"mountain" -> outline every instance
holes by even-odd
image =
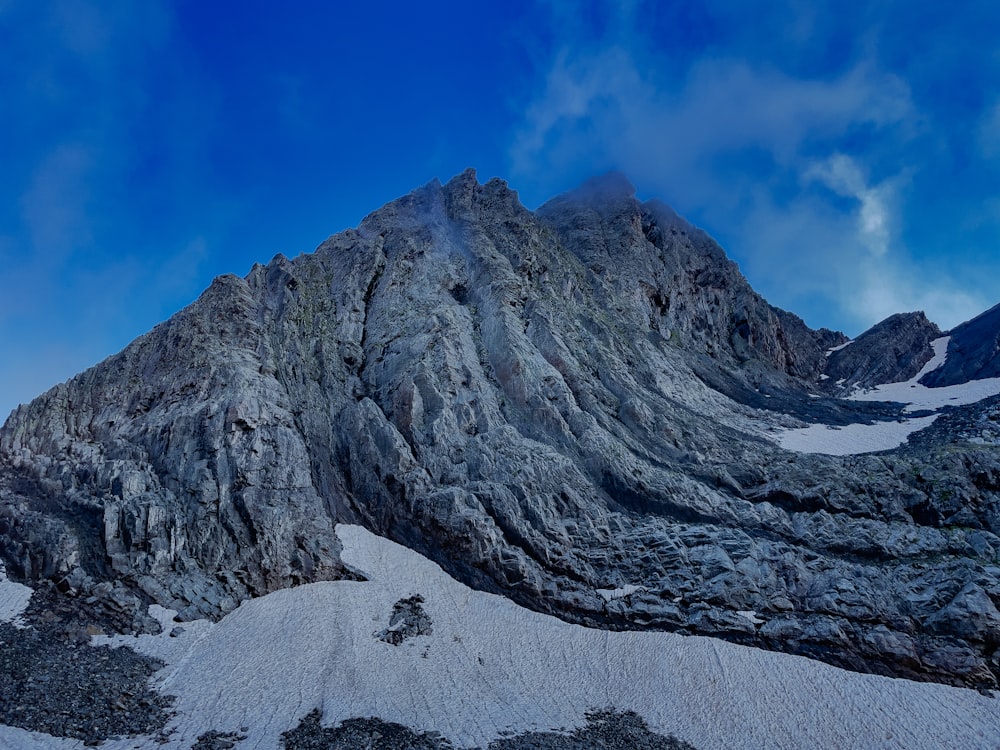
[[[345,560],[337,524],[356,524],[427,557],[461,583],[562,620],[604,630],[668,630],[805,656],[856,671],[992,690],[1000,677],[1000,470],[996,308],[945,335],[920,312],[893,316],[856,339],[816,329],[761,299],[715,241],[658,201],[640,202],[620,174],[599,178],[530,212],[500,179],[481,184],[470,170],[444,184],[433,182],[367,216],[358,228],[332,236],[311,254],[255,266],[246,277],[220,276],[196,302],[110,358],[16,410],[0,430],[0,553],[9,576],[36,589],[24,618],[63,640],[89,632],[158,632],[150,603],[177,611],[177,621],[220,620],[243,602],[306,583],[365,579],[365,571]]]
[[[921,382],[932,387],[938,387],[959,384],[970,380],[996,377],[1000,376],[1000,303],[975,318],[955,328],[950,334],[948,346],[948,359],[942,367],[928,374]]]
[[[921,312],[895,314],[863,333],[848,345],[830,352],[824,372],[828,380],[833,380],[841,388],[847,391],[857,387],[870,387],[886,383],[908,380],[918,373],[933,357],[931,342],[942,337],[940,329]]]

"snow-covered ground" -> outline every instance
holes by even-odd
[[[27,607],[32,591],[29,587],[9,580],[1,562],[0,564],[0,622],[11,622],[18,625],[18,617]]]
[[[974,403],[983,399],[1000,393],[1000,378],[990,378],[971,381],[958,385],[929,388],[918,382],[921,378],[944,364],[950,337],[943,337],[931,342],[936,354],[913,379],[903,382],[880,385],[874,388],[857,391],[849,396],[852,400],[867,401],[896,401],[908,404],[905,411],[910,412],[928,410],[936,410],[949,405],[956,406]]]
[[[840,427],[816,424],[803,428],[784,429],[774,436],[783,448],[798,452],[843,455],[859,454],[895,448],[903,444],[911,434],[930,425],[937,418],[937,414],[921,417],[910,417],[894,422],[881,422],[870,425],[854,424]],[[917,381],[944,364],[950,337],[942,337],[933,341],[934,357],[911,379],[904,382],[885,384],[872,388],[855,391],[847,397],[859,401],[893,401],[907,404],[904,413],[940,410],[944,407],[970,404],[1000,393],[1000,378],[974,380],[959,385],[929,388]]]
[[[343,560],[366,575],[369,581],[320,583],[282,591],[246,603],[217,624],[186,623],[180,636],[113,637],[170,662],[156,677],[162,690],[177,695],[173,732],[165,745],[152,738],[108,741],[105,750],[142,747],[187,750],[202,732],[243,730],[248,736],[237,748],[278,748],[280,735],[315,707],[323,708],[325,724],[351,717],[376,716],[421,730],[436,730],[460,746],[484,745],[504,732],[579,726],[590,708],[612,707],[639,712],[654,731],[674,734],[704,750],[719,748],[962,748],[1000,748],[1000,701],[974,691],[852,673],[806,659],[739,646],[711,639],[660,633],[609,632],[579,627],[524,609],[501,597],[472,591],[417,554],[353,525],[336,528],[344,544]],[[420,593],[434,630],[393,647],[372,635],[387,626],[394,602]],[[82,744],[0,726],[0,747],[33,750],[82,748]],[[170,613],[154,610],[167,622]]]
[[[859,424],[836,426],[821,424],[814,424],[804,428],[785,429],[777,435],[778,442],[784,449],[805,453],[820,453],[828,455],[852,455],[879,451],[897,447],[905,443],[910,434],[928,426],[936,419],[937,415],[930,415],[925,417],[913,418],[892,422],[878,422],[871,425]]]

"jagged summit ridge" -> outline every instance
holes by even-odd
[[[851,344],[830,353],[824,374],[842,388],[869,387],[878,384],[903,381],[913,377],[932,358],[931,342],[943,335],[937,325],[928,320],[922,311],[893,315],[859,335]]]
[[[223,615],[243,599],[299,583],[352,575],[341,561],[335,523],[356,523],[417,549],[469,584],[578,622],[621,628],[654,627],[709,634],[825,659],[852,668],[974,685],[995,685],[1000,614],[965,622],[963,613],[996,591],[998,465],[989,446],[841,458],[786,453],[773,442],[772,430],[823,416],[830,424],[899,416],[901,406],[810,397],[844,335],[814,329],[759,297],[715,242],[657,202],[641,202],[614,176],[528,211],[505,182],[464,173],[446,183],[431,183],[367,216],[358,228],[332,236],[311,254],[255,266],[246,278],[221,276],[195,303],[111,358],[17,410],[0,433],[0,552],[13,576],[54,585],[122,626],[138,627],[149,600],[179,610],[183,618]],[[596,592],[626,588],[634,593],[609,600]],[[929,556],[945,561],[941,570],[924,565]]]

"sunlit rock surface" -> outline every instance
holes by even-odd
[[[153,602],[178,611],[181,620],[222,617],[244,601],[298,584],[360,577],[342,557],[335,523],[359,524],[425,554],[466,584],[575,623],[614,629],[660,629],[707,635],[816,658],[855,670],[986,688],[998,684],[1000,634],[994,608],[1000,599],[1000,460],[987,431],[989,400],[945,411],[932,426],[891,443],[835,456],[784,450],[777,441],[785,429],[911,419],[904,404],[832,398],[822,387],[830,363],[847,363],[846,336],[808,326],[759,297],[712,239],[657,202],[639,203],[625,179],[611,174],[529,212],[502,180],[480,184],[470,170],[444,185],[434,182],[370,214],[358,228],[333,236],[311,254],[255,266],[246,277],[220,276],[199,300],[116,355],[15,411],[0,432],[0,552],[12,577],[39,588],[35,617],[51,610],[67,625],[128,632],[158,629],[145,610]],[[898,357],[877,348],[848,365],[855,383],[904,382],[932,358],[930,323],[913,318]]]

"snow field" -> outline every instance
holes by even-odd
[[[905,443],[910,434],[929,426],[936,419],[938,414],[894,422],[877,422],[871,425],[853,424],[842,426],[835,426],[823,424],[814,424],[804,428],[786,429],[777,435],[778,445],[787,450],[805,453],[819,453],[829,455],[853,455],[891,449]]]
[[[852,455],[892,449],[905,443],[910,434],[929,426],[936,419],[936,415],[906,418],[896,422],[878,422],[871,425],[857,424],[838,426],[815,424],[802,428],[787,428],[772,436],[783,449],[797,452],[833,455]],[[918,382],[921,378],[944,364],[950,337],[942,337],[933,341],[934,356],[914,377],[905,382],[885,384],[852,393],[847,397],[858,401],[893,401],[907,404],[903,413],[939,410],[946,406],[957,406],[970,404],[1000,393],[1000,378],[974,380],[959,385],[929,388]]]
[[[460,746],[484,746],[503,732],[570,728],[583,724],[586,710],[605,707],[638,711],[655,731],[674,734],[703,750],[714,748],[987,748],[1000,747],[1000,702],[973,691],[852,673],[799,657],[762,651],[706,638],[660,633],[612,632],[584,628],[524,609],[501,597],[474,591],[448,577],[438,566],[415,553],[356,526],[339,525],[344,561],[369,577],[369,581],[320,583],[277,592],[245,603],[219,623],[185,623],[181,636],[105,637],[171,661],[156,677],[163,691],[177,695],[171,738],[162,746],[155,738],[120,739],[103,744],[105,750],[143,748],[188,749],[205,730],[246,731],[238,750],[278,748],[280,733],[293,727],[308,711],[321,706],[326,725],[351,717],[377,716],[421,730],[436,730]],[[433,633],[392,646],[372,636],[387,625],[394,602],[417,592],[425,598],[424,609],[433,621]],[[81,743],[0,727],[0,746],[36,750],[82,748]],[[170,628],[169,612],[154,610]]]
[[[16,625],[19,621],[19,616],[27,608],[32,591],[29,587],[9,580],[1,562],[0,565],[0,622],[10,622]]]
[[[926,410],[936,410],[949,405],[956,406],[970,404],[1000,393],[1000,378],[990,378],[970,381],[962,384],[930,388],[917,382],[926,375],[944,364],[950,337],[943,337],[931,342],[936,354],[922,369],[918,374],[908,381],[880,385],[874,388],[852,393],[850,399],[861,401],[896,401],[908,404],[905,411],[910,412]]]

